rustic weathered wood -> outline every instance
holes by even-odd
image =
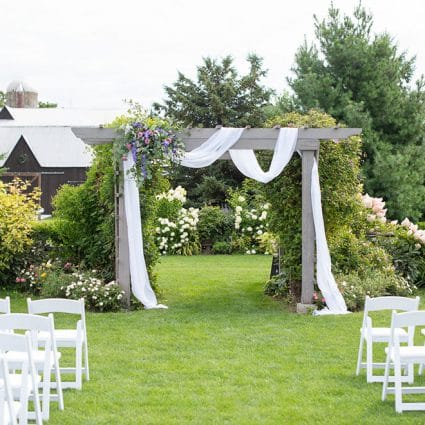
[[[312,303],[314,289],[315,241],[315,234],[313,218],[311,191],[311,183],[312,169],[314,161],[314,157],[315,151],[303,151],[302,154],[302,280],[301,303],[306,304]]]
[[[333,139],[337,140],[360,134],[361,128],[336,128],[300,128],[296,148],[302,155],[302,284],[301,303],[306,304],[311,304],[314,290],[315,252],[315,237],[311,198],[311,175],[314,158],[319,156],[320,140]],[[123,199],[118,197],[118,220],[117,279],[123,289],[126,293],[129,301],[130,291],[130,285],[127,232]],[[235,149],[274,150],[279,129],[252,128],[244,131],[241,138],[231,149]],[[88,144],[93,145],[109,143],[120,135],[113,129],[94,127],[72,127],[74,134]],[[213,128],[196,128],[182,131],[178,135],[184,142],[186,151],[191,151],[203,143],[219,129]],[[220,159],[230,159],[229,153],[225,153]],[[119,193],[122,194],[122,188]]]
[[[115,194],[116,207],[118,211],[116,233],[116,280],[120,287],[125,293],[124,297],[126,306],[130,306],[131,285],[129,259],[129,250],[128,233],[123,192],[124,192],[123,181],[123,169],[122,162],[119,166],[119,173],[116,184],[118,189]]]
[[[255,128],[250,129],[246,129],[237,143],[231,149],[248,149],[273,150],[275,145],[279,129]],[[296,148],[308,149],[311,141],[316,146],[317,140],[330,139],[343,139],[353,135],[360,134],[361,129],[353,128],[300,128],[298,136],[299,142],[303,144]],[[72,127],[74,134],[85,142],[92,145],[110,143],[118,136],[116,130],[108,128],[90,127]],[[218,131],[217,129],[203,128],[197,128],[178,132],[178,136],[185,142],[186,150],[190,151],[204,142],[213,134]]]

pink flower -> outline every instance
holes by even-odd
[[[132,145],[129,143],[127,143],[126,146],[128,150],[131,150],[132,149]]]
[[[125,155],[123,155],[122,158],[123,161],[126,161],[127,160],[127,156]]]
[[[18,277],[17,276],[15,280],[18,284],[20,282],[20,278]]]
[[[318,296],[316,292],[314,292],[313,295],[313,300],[318,300]]]

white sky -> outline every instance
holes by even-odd
[[[252,51],[264,58],[264,65],[269,71],[265,84],[280,92],[285,88],[296,51],[306,36],[309,41],[313,41],[313,13],[324,19],[331,0],[213,0],[208,2],[200,0],[122,0],[115,2],[100,0],[0,0],[0,13],[1,21],[0,90],[5,90],[9,82],[16,79],[23,79],[38,90],[40,100],[56,102],[65,107],[106,108],[121,108],[123,99],[134,99],[148,107],[152,101],[160,101],[164,96],[163,86],[172,84],[177,78],[178,69],[192,79],[196,74],[196,68],[206,56],[221,57],[229,54],[234,57],[236,66],[242,74],[247,70],[245,58]],[[425,72],[425,0],[363,0],[363,4],[374,16],[374,32],[389,31],[402,50],[407,50],[409,56],[417,55],[416,77]],[[334,4],[344,12],[351,14],[358,0],[334,0]]]

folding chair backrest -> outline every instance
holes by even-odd
[[[8,296],[3,299],[0,299],[0,313],[10,314],[11,313],[10,304],[10,299]]]
[[[9,314],[0,315],[0,330],[24,330],[45,331],[49,332],[52,328],[53,324],[53,316],[46,317],[42,316],[22,313],[13,313]]]
[[[4,333],[0,333],[0,351],[5,352],[10,351],[8,350],[23,352],[27,351],[28,345],[27,335],[18,334]]]
[[[418,309],[419,305],[419,297],[413,298],[402,297],[394,296],[385,296],[381,297],[371,298],[367,296],[365,302],[365,314],[370,311],[391,310],[413,311]]]
[[[29,297],[27,300],[28,308],[28,312],[31,314],[58,313],[62,313],[75,314],[84,315],[84,299],[77,300],[73,300],[61,298],[52,298],[32,301]]]
[[[392,327],[395,328],[411,327],[420,326],[425,326],[425,311],[421,310],[422,311],[414,311],[398,313],[393,311],[392,322]]]

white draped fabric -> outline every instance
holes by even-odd
[[[232,147],[240,138],[244,130],[243,128],[222,128],[215,133],[205,142],[195,149],[189,152],[186,152],[180,163],[184,166],[192,168],[199,168],[209,166],[218,159]]]
[[[294,128],[283,128],[280,129],[274,152],[270,166],[269,171],[265,172],[261,169],[253,150],[230,150],[230,155],[232,160],[241,173],[248,177],[263,183],[267,183],[279,175],[283,170],[291,158],[295,149],[298,133],[298,129]]]
[[[331,270],[331,260],[327,243],[325,230],[322,210],[320,185],[317,160],[315,158],[312,170],[312,178],[311,191],[313,219],[316,237],[316,254],[317,258],[316,275],[318,285],[326,301],[327,308],[315,312],[316,315],[327,314],[344,314],[348,313],[345,301],[338,288]]]
[[[295,128],[286,128],[280,129],[269,171],[263,172],[252,150],[230,149],[240,138],[244,130],[240,128],[221,128],[202,145],[191,151],[186,153],[180,161],[182,165],[193,168],[198,168],[210,165],[228,151],[237,168],[245,175],[258,181],[265,183],[269,182],[280,174],[291,158],[295,149],[299,130]],[[158,304],[154,293],[150,286],[144,258],[139,203],[139,196],[137,186],[131,174],[126,172],[134,165],[132,157],[129,153],[127,161],[124,161],[124,188],[125,206],[128,226],[130,249],[130,271],[133,293],[142,302],[146,308],[160,308],[164,306]],[[343,314],[347,312],[345,302],[339,291],[331,271],[331,262],[327,244],[323,220],[319,179],[317,163],[315,162],[312,172],[312,187],[311,191],[314,223],[316,234],[317,266],[317,282],[320,289],[327,302],[328,308],[323,310],[318,314]]]
[[[143,241],[140,210],[139,192],[137,184],[133,176],[129,171],[135,163],[130,152],[127,156],[127,160],[123,161],[124,181],[124,201],[127,224],[127,228],[129,245],[129,259],[131,283],[132,291],[136,298],[143,304],[146,309],[163,308],[167,308],[166,306],[157,303],[157,299],[155,294],[150,285],[149,278],[146,266],[143,249]]]

